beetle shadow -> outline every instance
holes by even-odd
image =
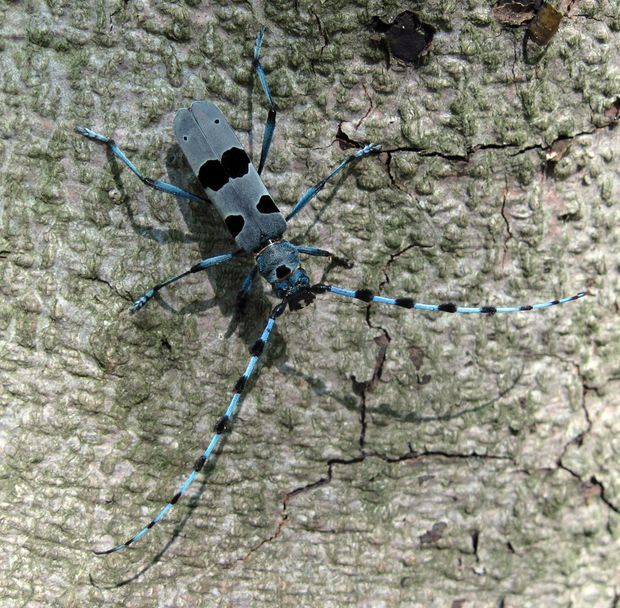
[[[233,426],[223,434],[218,447],[214,450],[201,471],[202,479],[197,490],[188,498],[184,514],[181,519],[175,526],[167,541],[148,562],[133,574],[115,582],[109,582],[103,585],[95,581],[93,575],[89,572],[89,580],[91,585],[100,589],[114,589],[128,585],[138,580],[159,563],[181,535],[202,499],[209,484],[209,479],[216,469],[220,458],[224,454]],[[257,380],[256,373],[250,379],[238,405],[233,421],[233,425],[243,423],[242,414],[245,397],[252,391]],[[160,531],[158,538],[167,534],[161,530],[161,523],[157,526]],[[233,513],[225,510],[222,515],[226,516]],[[128,549],[130,552],[134,547]]]
[[[248,254],[242,254],[224,265],[216,265],[198,274],[205,274],[212,285],[216,295],[212,299],[192,302],[179,310],[179,314],[196,314],[212,308],[217,304],[222,315],[230,317],[230,322],[224,337],[229,338],[237,331],[248,347],[253,344],[262,330],[269,314],[274,305],[268,298],[261,278],[255,277],[246,307],[242,310],[238,305],[238,294],[244,279],[255,265],[254,258]],[[229,251],[236,251],[238,247],[226,228],[222,219],[213,206],[195,201],[180,200],[179,208],[191,235],[199,244],[202,259]],[[205,196],[200,187],[179,146],[175,144],[168,152],[166,164],[168,175],[172,182],[193,192],[202,192],[200,196]]]
[[[524,372],[523,366],[511,377],[504,387],[500,387],[496,394],[490,398],[475,405],[466,406],[462,400],[452,405],[453,411],[449,413],[430,415],[421,415],[414,412],[405,415],[393,409],[389,404],[383,403],[374,408],[376,412],[383,416],[392,418],[402,423],[410,423],[415,424],[437,422],[447,422],[465,417],[466,415],[479,413],[491,407],[511,392],[517,386],[521,379]]]
[[[148,572],[152,568],[156,566],[176,541],[187,524],[198,505],[199,500],[205,490],[208,480],[204,478],[197,492],[192,496],[188,502],[187,512],[175,527],[171,536],[164,546],[159,550],[155,556],[150,559],[149,563],[133,574],[118,581],[104,584],[97,583],[91,573],[89,573],[89,581],[91,585],[99,589],[116,589],[130,584],[138,580]]]
[[[329,387],[321,378],[309,373],[299,370],[285,362],[277,365],[279,372],[288,377],[294,379],[297,383],[304,382],[312,391],[317,398],[328,398],[342,406],[348,411],[353,412],[358,410],[360,406],[360,401],[359,396],[355,394],[353,390],[348,393],[342,393],[331,390]],[[351,377],[350,379],[353,384],[355,378]]]
[[[187,502],[186,511],[181,519],[175,526],[167,541],[147,563],[133,574],[117,581],[104,584],[97,583],[91,573],[89,573],[89,581],[92,586],[101,589],[113,589],[122,587],[130,584],[138,580],[159,563],[181,535],[187,524],[192,517],[206,490],[210,476],[213,472],[228,440],[228,435],[224,435],[217,449],[213,454],[211,458],[202,470],[202,480],[199,487],[191,496]],[[163,535],[161,532],[159,536]]]
[[[223,315],[232,317],[226,333],[227,339],[238,329],[241,336],[248,346],[254,343],[272,307],[264,294],[257,289],[251,290],[252,306],[258,304],[259,314],[242,314],[237,310],[236,297],[244,278],[252,268],[254,261],[250,256],[241,255],[226,264],[214,266],[196,274],[210,281],[215,294],[213,298],[194,301],[180,308],[176,308],[169,304],[164,290],[158,292],[150,303],[151,307],[155,302],[169,313],[180,315],[205,312],[217,306]],[[169,199],[176,199],[179,210],[187,227],[187,232],[176,229],[161,229],[137,219],[128,200],[119,162],[108,148],[106,152],[116,187],[120,191],[131,227],[137,236],[160,243],[177,242],[185,244],[198,244],[201,259],[239,249],[226,229],[220,216],[211,204],[192,201],[169,195]],[[179,146],[175,144],[168,149],[166,156],[166,168],[169,182],[200,196],[204,196]],[[173,285],[168,289],[183,289],[183,279]],[[189,268],[177,268],[174,273],[183,272]],[[219,287],[235,285],[232,290]],[[146,290],[153,285],[145,285]],[[169,278],[161,276],[158,280]]]

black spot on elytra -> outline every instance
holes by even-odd
[[[216,160],[209,160],[200,167],[198,178],[202,187],[214,191],[220,190],[228,181],[229,177],[226,173],[220,161]]]
[[[247,173],[249,168],[250,162],[248,155],[242,148],[233,147],[225,151],[222,156],[221,163],[226,173],[232,178],[237,178],[241,177]]]
[[[257,210],[261,213],[265,214],[276,213],[280,211],[275,204],[272,198],[268,195],[263,195],[260,199],[256,206]]]
[[[199,181],[203,188],[218,191],[231,179],[239,178],[248,173],[250,162],[249,158],[244,150],[240,148],[233,147],[225,151],[221,160],[210,160],[205,162],[200,168],[198,176]]]
[[[230,215],[225,218],[225,223],[231,234],[235,239],[243,228],[245,222],[244,218],[240,215]]]

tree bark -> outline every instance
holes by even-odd
[[[374,1],[236,3],[189,2],[9,3],[0,8],[0,106],[3,110],[0,156],[1,385],[1,606],[519,606],[615,606],[619,598],[618,530],[620,504],[618,262],[620,13],[614,2],[569,2],[557,34],[544,49],[523,41],[528,24],[506,28],[482,0],[467,3]],[[351,259],[353,268],[329,267],[318,257],[303,262],[313,280],[423,302],[505,306],[542,302],[587,289],[588,298],[546,310],[494,316],[425,313],[322,294],[312,307],[282,316],[219,455],[166,518],[126,552],[100,557],[91,553],[126,540],[147,524],[178,488],[209,441],[274,302],[266,283],[257,281],[244,315],[235,314],[235,295],[253,262],[249,257],[189,277],[132,315],[130,304],[152,284],[235,246],[214,210],[147,189],[126,168],[72,129],[88,126],[113,138],[145,175],[201,192],[172,135],[174,111],[203,98],[217,103],[257,162],[267,108],[250,60],[259,22],[268,25],[262,58],[279,112],[276,135],[263,177],[276,203],[287,212],[300,194],[360,145],[380,142],[383,153],[359,160],[291,222],[287,238]],[[373,23],[390,24],[407,9],[436,34],[415,65],[401,62]]]

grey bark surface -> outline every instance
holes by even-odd
[[[312,2],[61,2],[0,3],[0,394],[1,606],[417,606],[440,607],[617,606],[619,594],[620,372],[618,205],[619,196],[620,10],[616,2],[576,2],[540,60],[526,65],[521,46],[525,28],[502,28],[484,1],[414,3],[397,0]],[[251,260],[240,260],[179,282],[134,316],[127,312],[134,298],[159,280],[234,246],[215,212],[145,188],[124,166],[116,176],[104,149],[72,132],[77,123],[112,136],[145,175],[197,189],[171,135],[174,112],[200,98],[217,102],[256,160],[267,108],[250,64],[253,43],[260,22],[270,27],[262,56],[280,113],[264,181],[281,209],[288,210],[301,192],[347,155],[335,139],[339,128],[353,141],[382,143],[384,153],[358,162],[291,223],[289,237],[354,260],[353,269],[332,268],[326,277],[333,284],[433,302],[510,305],[542,301],[588,289],[590,298],[545,311],[490,317],[427,314],[322,296],[307,310],[282,316],[222,452],[165,520],[130,550],[102,558],[90,552],[126,540],[153,517],[176,490],[209,440],[273,302],[265,284],[255,284],[245,317],[234,313],[235,295]],[[387,59],[380,35],[367,27],[375,15],[388,22],[405,10],[413,10],[438,32],[418,68]],[[304,263],[316,281],[322,276],[322,260]]]

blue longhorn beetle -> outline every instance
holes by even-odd
[[[352,161],[380,150],[380,145],[369,144],[344,160],[325,177],[303,193],[287,216],[283,216],[269,194],[260,176],[267,159],[276,124],[276,109],[259,59],[265,30],[262,26],[255,42],[253,65],[268,103],[269,111],[262,142],[260,162],[256,170],[223,114],[214,104],[204,101],[194,102],[189,109],[178,110],[174,122],[174,131],[177,141],[208,198],[197,195],[174,185],[144,177],[112,139],[84,127],[76,127],[77,132],[94,141],[103,143],[147,186],[182,198],[203,202],[211,202],[216,208],[238,246],[236,250],[202,260],[189,269],[154,286],[135,301],[131,310],[138,311],[162,288],[188,275],[228,261],[242,254],[254,255],[255,265],[243,281],[239,295],[242,302],[247,295],[257,272],[271,284],[276,297],[281,300],[272,310],[260,337],[251,348],[251,357],[244,372],[234,386],[232,398],[224,414],[215,425],[212,440],[196,461],[192,471],[177,492],[150,522],[127,541],[95,554],[107,554],[120,551],[137,541],[164,518],[190,486],[230,427],[244,387],[253,373],[278,318],[285,312],[287,305],[293,312],[313,303],[317,294],[331,293],[363,301],[394,305],[409,309],[455,313],[474,313],[493,314],[543,309],[584,297],[586,292],[533,305],[502,307],[461,307],[452,303],[421,304],[408,297],[391,298],[374,295],[370,289],[349,290],[323,283],[312,284],[300,262],[300,255],[332,257],[330,252],[310,246],[296,245],[283,239],[289,221],[315,198],[325,185]]]

